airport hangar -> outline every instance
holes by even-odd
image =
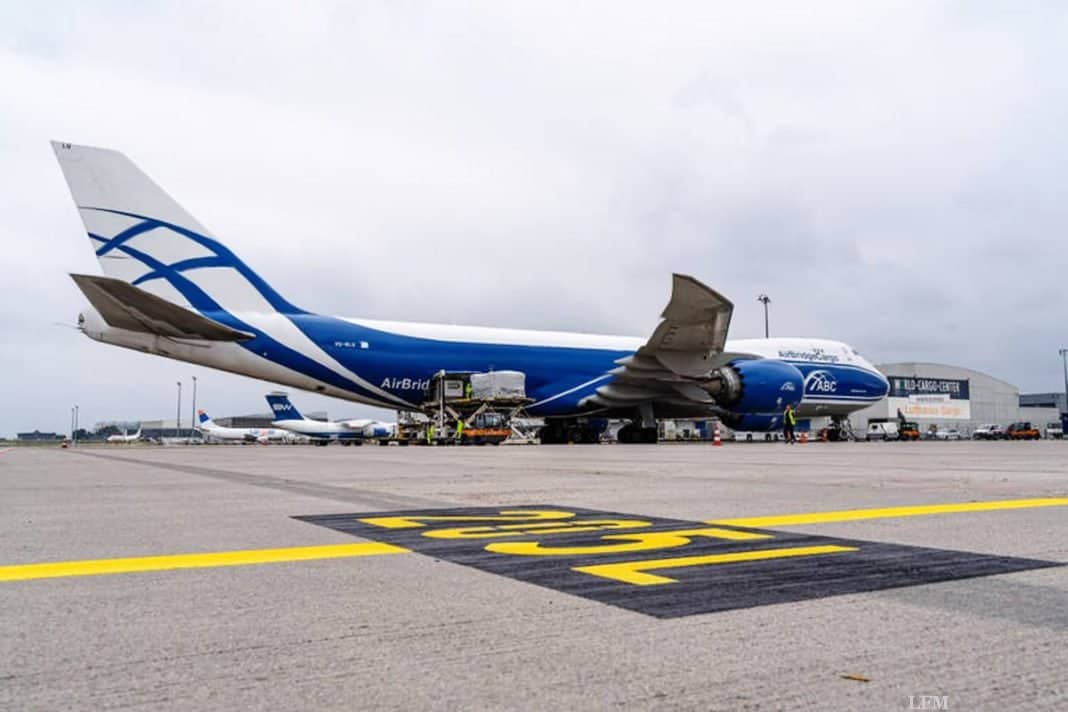
[[[982,424],[998,424],[1004,427],[1013,422],[1028,421],[1041,430],[1049,422],[1060,422],[1061,415],[1058,407],[1039,407],[1024,405],[1017,386],[980,372],[957,366],[923,362],[902,362],[875,365],[886,376],[891,385],[887,398],[850,416],[851,424],[858,435],[863,435],[870,419],[896,418],[898,411],[908,420],[918,422],[921,434],[934,426],[941,430],[955,427],[963,437],[968,437]]]

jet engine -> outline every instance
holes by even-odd
[[[788,403],[796,407],[802,399],[804,378],[800,370],[788,363],[772,359],[737,360],[728,365],[713,372],[712,377],[702,385],[707,391],[713,395],[720,406],[740,416],[749,415],[780,415]]]

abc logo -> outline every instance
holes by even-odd
[[[806,393],[834,393],[837,389],[837,382],[833,374],[824,370],[813,371],[806,379],[805,386]]]

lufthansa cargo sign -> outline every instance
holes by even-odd
[[[891,387],[888,395],[890,412],[899,411],[906,417],[920,419],[970,420],[970,389],[968,380],[896,376],[891,375],[887,377]]]

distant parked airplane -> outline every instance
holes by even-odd
[[[53,147],[105,276],[71,275],[92,305],[79,316],[79,327],[92,339],[328,395],[397,410],[417,410],[434,373],[512,370],[524,373],[531,416],[545,418],[541,442],[593,441],[610,417],[631,421],[618,433],[622,442],[656,442],[658,418],[718,418],[740,430],[777,429],[786,404],[794,406],[798,418],[826,415],[837,421],[885,397],[889,382],[852,347],[839,341],[810,338],[726,340],[734,304],[693,277],[675,273],[671,298],[654,333],[646,338],[338,318],[305,311],[283,297],[122,154],[112,150],[55,142]],[[305,237],[305,249],[316,249]]]
[[[359,444],[366,440],[392,437],[396,429],[395,424],[366,419],[357,419],[337,421],[320,421],[304,417],[290,402],[285,393],[270,393],[266,398],[275,416],[272,425],[309,437],[324,445],[334,439],[346,444]]]
[[[199,422],[195,429],[207,438],[222,441],[255,442],[265,443],[275,441],[280,442],[294,439],[293,433],[286,430],[275,428],[238,428],[221,426],[215,423],[204,410],[197,410]]]
[[[137,431],[131,435],[125,430],[122,435],[116,434],[110,435],[106,438],[106,442],[111,443],[131,443],[141,439],[142,428],[139,426]]]

